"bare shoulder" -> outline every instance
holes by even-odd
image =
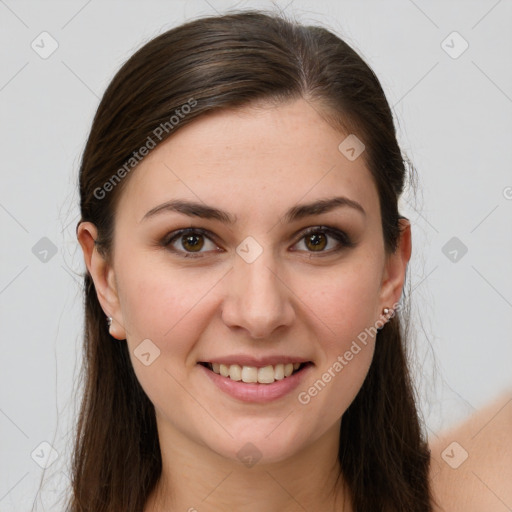
[[[433,493],[436,503],[435,512],[512,512],[512,390],[502,394],[462,423],[433,437],[430,444],[432,458],[430,476]]]

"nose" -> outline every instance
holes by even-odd
[[[293,292],[285,282],[284,275],[280,275],[279,270],[268,251],[264,251],[253,263],[248,263],[242,258],[236,255],[233,269],[229,272],[226,287],[228,291],[222,307],[222,317],[225,324],[231,328],[243,329],[254,339],[269,339],[276,329],[291,325],[295,314],[292,303]]]

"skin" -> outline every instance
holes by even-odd
[[[411,251],[410,225],[406,220],[399,247],[393,255],[385,253],[377,189],[362,157],[350,162],[337,148],[346,135],[330,127],[309,103],[301,99],[276,106],[217,112],[193,121],[152,151],[130,175],[116,212],[113,260],[109,266],[92,244],[97,235],[95,226],[87,221],[79,226],[78,237],[104,313],[114,318],[110,331],[115,338],[127,341],[136,377],[155,406],[163,464],[162,479],[143,511],[275,511],[332,510],[344,500],[342,481],[335,485],[339,470],[337,456],[341,418],[362,385],[373,356],[375,339],[369,335],[366,346],[305,406],[298,401],[298,392],[309,389],[367,327],[383,325],[382,310],[399,302]],[[294,392],[267,404],[244,403],[225,394],[212,384],[197,363],[236,353],[257,356],[285,354],[314,362],[308,377]],[[204,202],[238,217],[233,225],[172,212],[140,220],[154,207],[175,198]],[[208,230],[216,239],[198,237],[204,244],[199,258],[184,258],[159,244],[169,233],[191,226]],[[346,206],[289,223],[282,219],[291,206],[342,195],[360,203],[367,215]],[[340,229],[350,236],[356,247],[345,247],[323,231],[321,254],[304,237],[304,229],[325,225]],[[250,264],[235,252],[238,245],[251,235],[264,251]],[[147,338],[160,349],[160,356],[146,367],[133,352]],[[242,464],[236,453],[249,442],[262,457],[252,468]],[[194,250],[179,237],[172,244],[182,254]]]
[[[434,508],[434,512],[506,512],[512,510],[512,389],[502,393],[485,406],[472,414],[469,418],[441,433],[433,435],[430,443],[432,456],[431,469],[431,486],[438,505]],[[468,457],[463,460],[464,450]]]

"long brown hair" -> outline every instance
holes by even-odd
[[[306,98],[331,125],[364,141],[364,158],[378,189],[386,252],[395,252],[400,234],[398,201],[408,177],[406,162],[398,145],[391,111],[377,77],[363,59],[344,41],[323,27],[304,26],[281,15],[259,11],[244,11],[196,19],[161,34],[140,48],[120,69],[108,87],[97,110],[81,161],[79,178],[81,221],[93,222],[98,230],[97,249],[110,262],[116,205],[135,162],[134,153],[151,142],[158,144],[188,123],[212,110],[241,107],[258,100],[279,102],[297,98]],[[86,270],[84,277],[85,299],[85,327],[83,363],[83,397],[77,427],[72,466],[72,492],[69,502],[69,512],[140,512],[159,479],[162,464],[153,405],[140,386],[132,368],[126,344],[110,337],[91,276]],[[362,388],[342,418],[339,455],[342,473],[350,489],[353,509],[358,512],[394,511],[425,512],[433,510],[428,480],[430,453],[420,423],[406,357],[408,303],[378,332],[374,358]]]

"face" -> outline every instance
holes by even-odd
[[[304,449],[330,432],[339,432],[340,419],[360,389],[371,363],[375,341],[371,327],[382,325],[382,308],[394,304],[400,296],[406,260],[385,254],[377,190],[361,156],[351,162],[337,148],[346,136],[330,127],[306,101],[298,100],[275,107],[218,112],[195,120],[151,152],[130,175],[117,208],[112,266],[108,268],[109,291],[99,297],[105,312],[114,318],[113,328],[120,339],[126,338],[136,376],[156,409],[159,431],[229,459],[240,460],[239,450],[254,451],[266,461],[280,461]],[[325,208],[302,208],[336,198],[343,198]],[[293,362],[302,366],[290,376],[283,376]],[[160,207],[166,203],[179,200],[182,207]],[[242,382],[239,377],[249,381],[257,379],[275,382]]]

